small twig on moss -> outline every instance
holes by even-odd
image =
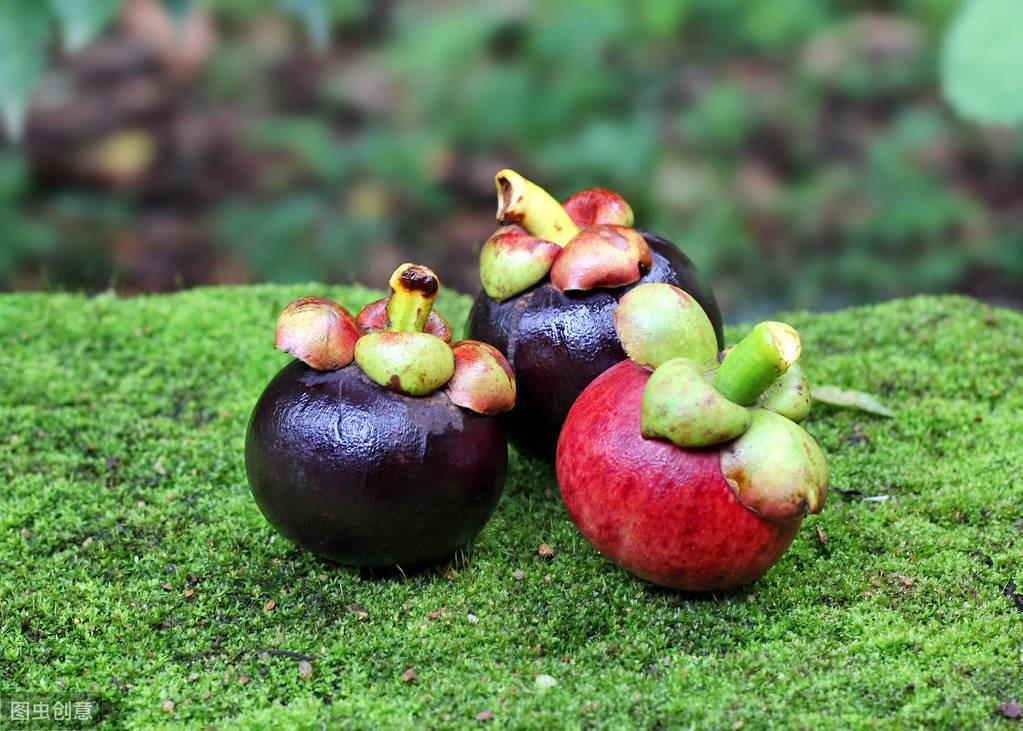
[[[201,659],[222,654],[219,650],[205,650],[207,651],[202,651],[192,656],[189,661],[189,665]]]
[[[243,656],[249,653],[253,653],[258,656],[262,654],[285,657],[297,660],[314,661],[315,657],[292,651],[280,649],[268,648],[270,649],[259,649],[251,651],[244,650],[233,658],[232,663],[236,662]]]
[[[261,650],[257,650],[256,655],[264,653],[273,656],[281,656],[299,660],[312,661],[316,659],[315,657],[296,652],[286,650],[274,649],[265,649]]]
[[[1002,593],[1014,603],[1016,608],[1021,612],[1023,612],[1023,594],[1018,592],[1015,582],[1009,581],[1005,586]]]

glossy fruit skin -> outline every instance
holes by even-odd
[[[558,483],[570,517],[585,538],[604,556],[637,576],[666,587],[694,591],[728,590],[756,580],[778,561],[798,531],[802,518],[781,522],[768,521],[741,505],[721,473],[718,449],[683,449],[663,439],[644,439],[640,433],[640,408],[643,390],[651,372],[627,360],[606,371],[585,390],[570,411],[560,437],[556,463]]]
[[[712,291],[687,257],[674,245],[652,234],[642,233],[652,252],[652,268],[635,284],[619,288],[561,293],[546,281],[504,302],[497,302],[481,291],[469,315],[467,337],[489,343],[503,352],[515,372],[518,392],[515,408],[504,416],[511,441],[522,451],[549,461],[553,459],[559,432],[573,402],[591,381],[610,367],[626,358],[613,326],[612,313],[617,302],[626,292],[641,283],[665,281],[689,292],[705,310],[718,335],[719,347],[724,347],[720,312]]]
[[[295,360],[279,372],[263,392],[251,416],[246,441],[246,468],[251,490],[263,515],[288,540],[320,556],[342,564],[364,566],[407,566],[440,560],[473,538],[487,522],[499,500],[507,469],[507,444],[504,428],[497,418],[479,415],[454,405],[441,390],[419,398],[393,393],[370,381],[354,363],[337,371],[319,372]]]

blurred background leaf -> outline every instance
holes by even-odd
[[[121,4],[121,0],[48,0],[62,27],[65,51],[75,52],[83,48],[105,28]],[[36,5],[43,5],[40,1]]]
[[[160,0],[163,6],[171,17],[179,20],[185,17],[192,4],[192,0]],[[259,7],[259,0],[252,0],[248,3],[252,10],[257,10]]]
[[[330,18],[325,0],[277,0],[279,7],[297,17],[303,24],[307,33],[315,48],[322,51],[328,47],[330,34]]]
[[[0,91],[0,108],[6,128],[14,139],[20,137],[29,95],[41,76],[46,60],[46,43],[48,38],[50,22],[49,10],[46,3],[35,0],[8,0],[0,14]]]
[[[1023,66],[1023,3],[1016,0],[969,0],[952,24],[945,45],[942,71],[946,95],[961,114],[976,121],[997,124],[1016,124],[1023,121],[1023,85],[1020,77]]]

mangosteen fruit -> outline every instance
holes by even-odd
[[[806,513],[822,510],[828,489],[828,464],[819,446],[799,424],[810,411],[810,391],[805,374],[797,361],[802,349],[797,331],[782,323],[762,322],[734,347],[718,355],[715,330],[697,301],[683,290],[661,283],[640,285],[621,298],[614,312],[614,325],[629,359],[609,368],[585,389],[570,410],[559,439],[556,462],[557,480],[569,515],[584,537],[603,555],[634,574],[661,586],[694,591],[727,590],[756,580],[777,562],[791,543]]]
[[[721,318],[713,292],[690,260],[676,246],[657,235],[633,228],[633,212],[626,200],[604,188],[579,191],[560,204],[540,187],[507,168],[497,173],[498,221],[501,225],[480,250],[480,273],[483,289],[475,301],[468,320],[468,337],[492,344],[506,354],[516,376],[518,392],[516,408],[504,416],[512,442],[524,452],[548,460],[553,459],[559,431],[573,402],[590,381],[626,357],[613,328],[612,313],[619,299],[639,283],[664,282],[684,289],[696,299],[709,317],[719,346],[723,345]]]
[[[437,561],[472,539],[485,525],[499,500],[507,469],[506,429],[495,415],[512,408],[515,398],[514,376],[502,354],[490,345],[473,341],[450,342],[450,327],[431,307],[440,285],[435,273],[425,267],[405,263],[391,276],[391,297],[367,305],[355,317],[330,300],[308,296],[288,304],[277,322],[276,347],[296,357],[276,375],[259,398],[249,422],[245,454],[248,481],[258,507],[269,522],[288,540],[322,557],[343,564],[363,566],[406,566]]]

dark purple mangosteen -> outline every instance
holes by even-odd
[[[598,188],[581,191],[560,204],[541,188],[511,170],[503,170],[496,175],[499,228],[481,250],[480,271],[483,287],[469,315],[468,336],[491,344],[507,355],[517,381],[516,408],[504,416],[512,442],[525,452],[552,461],[560,429],[574,401],[593,379],[626,357],[613,326],[612,313],[619,299],[638,284],[656,282],[671,284],[691,294],[708,315],[721,349],[724,343],[721,317],[714,293],[691,261],[673,244],[653,234],[632,229],[633,213],[627,202],[613,192]]]
[[[303,298],[288,305],[278,319],[276,345],[298,358],[280,371],[263,392],[251,415],[246,442],[246,469],[251,490],[263,515],[288,540],[324,558],[344,564],[363,566],[407,566],[437,561],[472,539],[485,525],[500,498],[507,467],[505,427],[495,415],[514,406],[515,384],[509,364],[494,347],[474,341],[451,342],[448,324],[431,309],[440,284],[431,270],[405,263],[391,277],[392,296],[365,306],[355,319],[338,304],[321,298]]]

